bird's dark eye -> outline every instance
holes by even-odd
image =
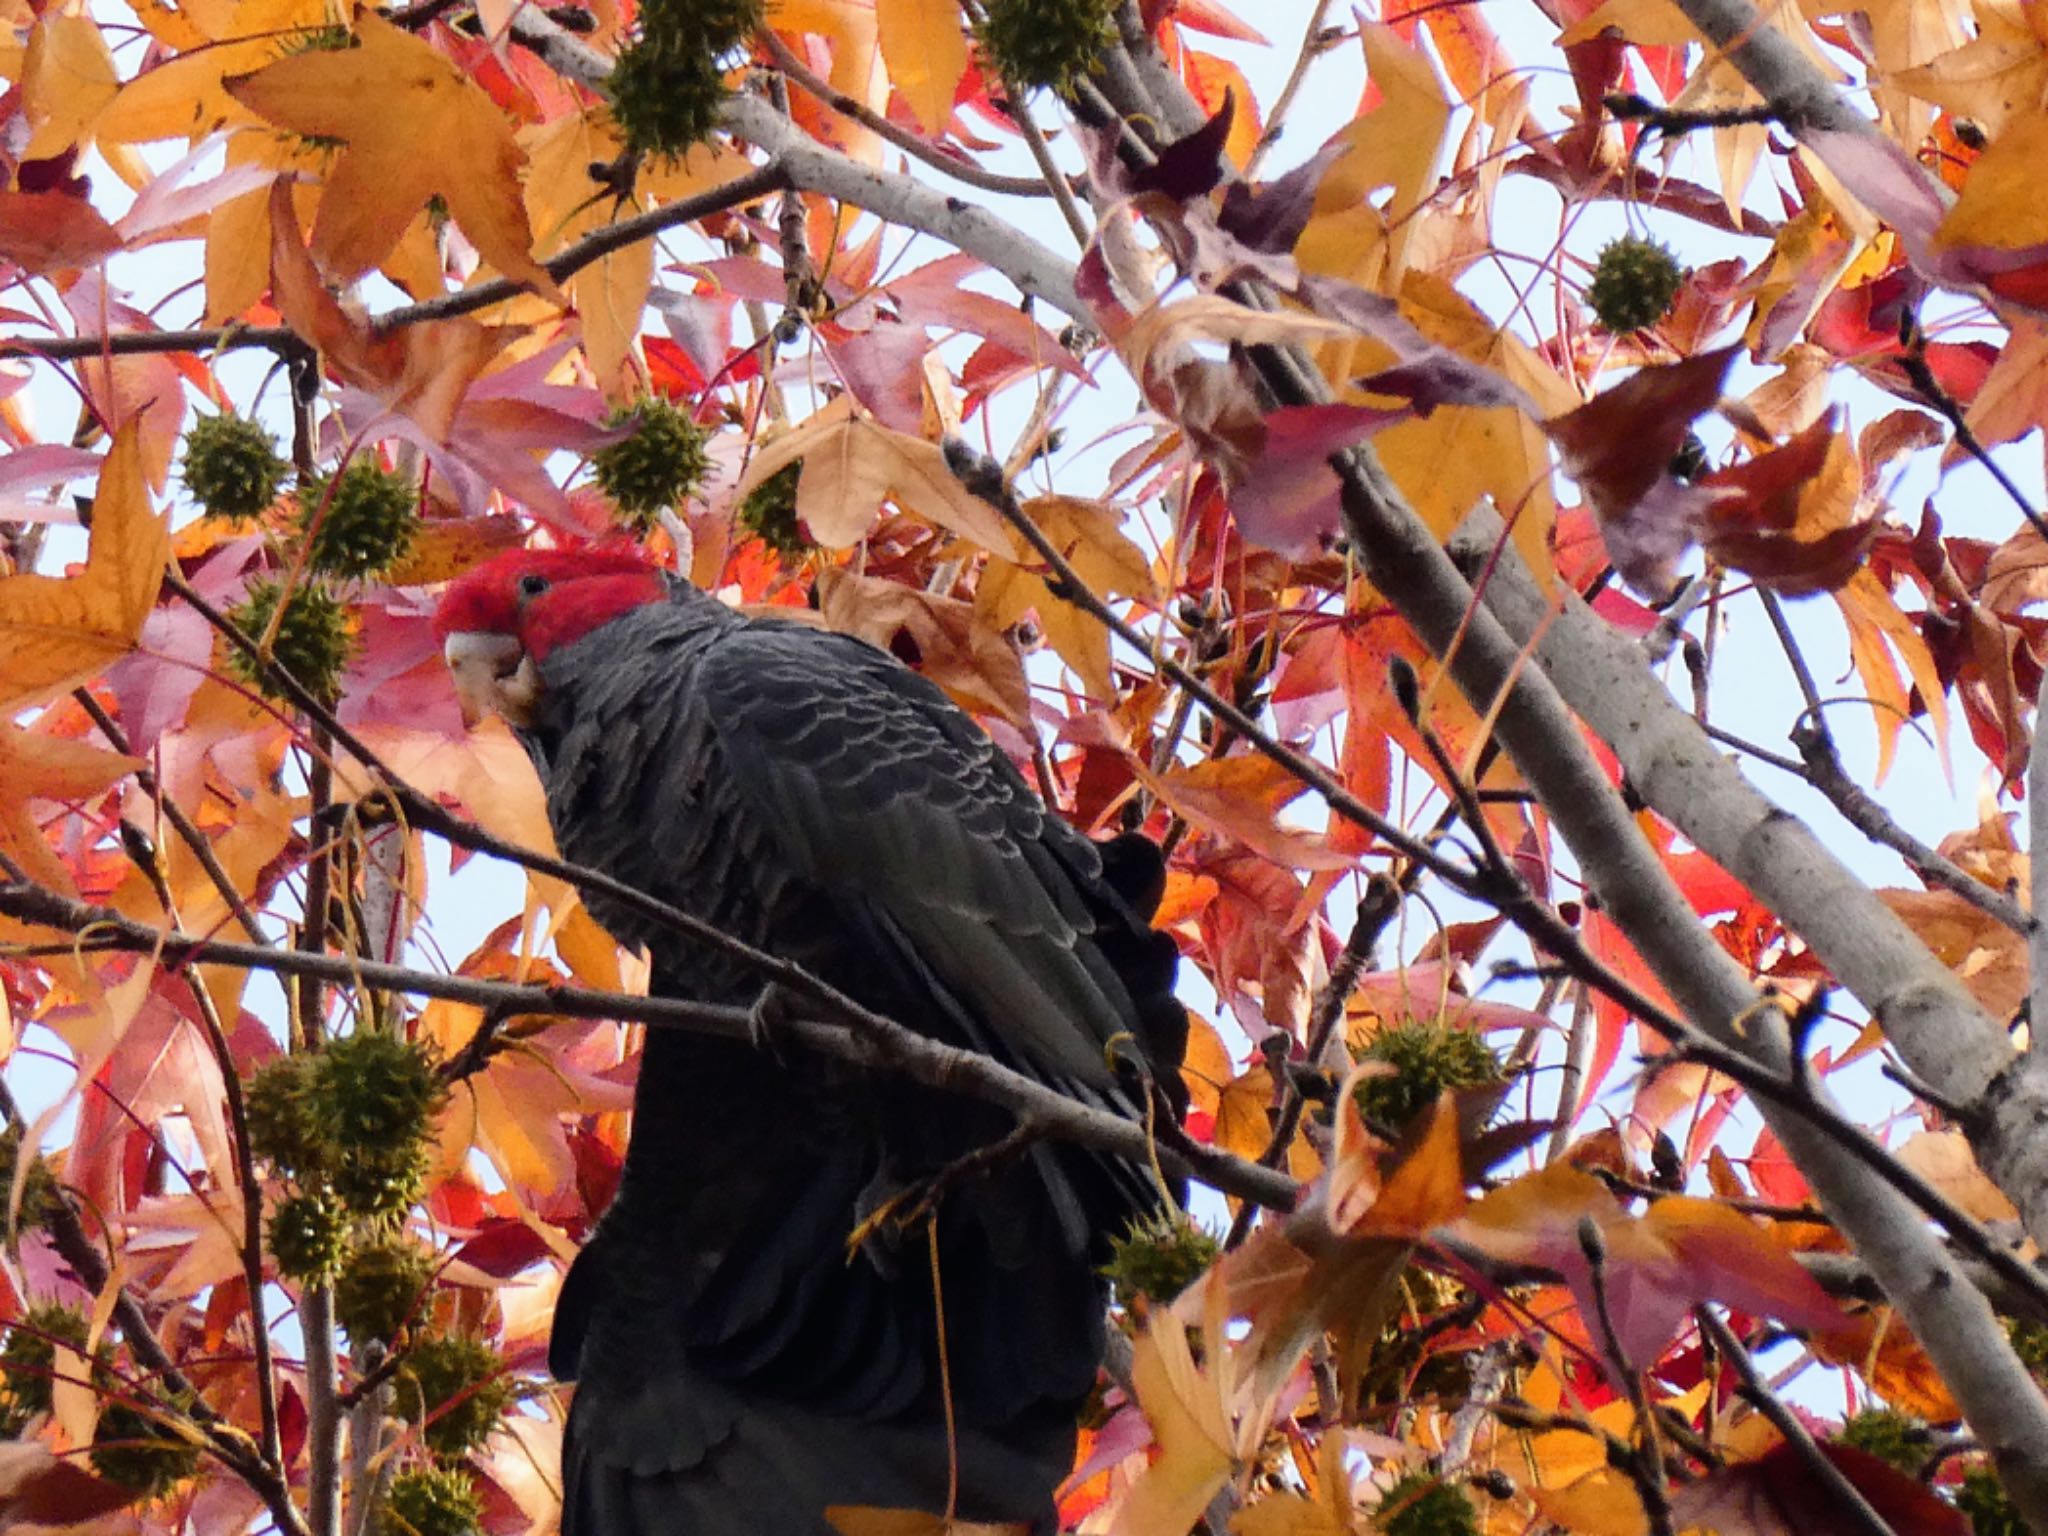
[[[519,578],[517,585],[518,593],[522,599],[533,599],[547,591],[550,584],[547,578],[536,573],[530,573]]]

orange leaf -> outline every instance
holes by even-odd
[[[957,0],[877,0],[876,13],[881,51],[892,82],[927,135],[942,135],[951,119],[954,97],[967,63],[967,49]]]
[[[288,132],[346,142],[325,183],[313,237],[313,253],[335,279],[351,280],[379,264],[396,249],[407,227],[432,197],[439,196],[481,255],[502,274],[551,298],[561,297],[551,277],[534,262],[518,178],[524,159],[507,120],[485,92],[427,44],[372,14],[358,17],[355,48],[297,53],[255,72],[223,82],[236,100]]]
[[[1001,551],[1012,547],[1008,527],[991,505],[972,495],[948,469],[941,449],[935,444],[887,429],[852,415],[851,397],[843,396],[797,428],[777,438],[757,453],[733,495],[738,501],[790,462],[804,461],[796,493],[796,513],[817,542],[831,548],[849,547],[868,535],[885,501],[985,548]]]
[[[1243,846],[1281,865],[1311,869],[1349,869],[1355,862],[1355,856],[1333,847],[1323,835],[1280,825],[1276,813],[1306,789],[1301,780],[1267,757],[1248,754],[1209,761],[1155,775],[1140,757],[1132,753],[1128,762],[1134,778],[1199,829]]]
[[[0,579],[0,708],[14,714],[92,677],[133,647],[157,595],[169,552],[168,525],[152,511],[144,486],[140,444],[141,423],[132,418],[118,429],[101,470],[94,501],[88,557],[82,570],[67,578],[25,573]]]
[[[479,372],[513,334],[509,327],[487,327],[463,316],[429,321],[390,332],[375,332],[344,310],[320,278],[301,238],[287,180],[273,182],[270,200],[272,296],[288,326],[319,351],[340,378],[368,391],[389,408],[412,418],[435,441],[446,441],[460,403]]]
[[[119,755],[83,742],[31,731],[0,720],[0,848],[40,883],[67,894],[76,894],[76,884],[49,845],[28,805],[31,800],[75,800],[98,794],[143,763],[140,759]]]

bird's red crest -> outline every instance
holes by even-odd
[[[606,545],[569,550],[548,549],[507,551],[472,570],[449,586],[435,614],[435,634],[442,639],[457,632],[518,635],[534,659],[635,607],[660,599],[666,592],[657,569],[632,546]],[[549,583],[538,596],[526,589],[530,577]]]

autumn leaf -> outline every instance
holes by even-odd
[[[369,393],[382,407],[409,416],[432,441],[444,442],[451,432],[457,411],[477,375],[515,333],[508,327],[488,327],[462,316],[433,320],[391,331],[376,331],[345,311],[318,275],[299,231],[288,184],[282,177],[271,185],[272,296],[287,324],[319,352],[337,376]]]
[[[971,603],[836,569],[821,573],[816,584],[820,614],[828,628],[860,637],[906,661],[943,688],[967,710],[997,716],[1022,729],[1028,728],[1030,708],[1029,688],[1017,647],[1001,632],[980,621]]]
[[[1009,558],[992,560],[977,589],[975,605],[992,629],[1006,630],[1033,611],[1049,644],[1081,678],[1093,698],[1109,699],[1115,692],[1110,666],[1111,647],[1108,626],[1078,605],[1055,592],[1037,568],[1037,556],[1014,534]],[[1155,588],[1148,560],[1121,530],[1119,513],[1105,504],[1068,497],[1038,497],[1024,503],[1021,510],[1065,558],[1088,589],[1097,596],[1150,596]]]
[[[1704,477],[1700,484],[1716,494],[1702,510],[1701,542],[1715,561],[1754,577],[1759,584],[1786,596],[1804,596],[1841,587],[1860,565],[1879,528],[1876,516],[1857,516],[1862,509],[1862,475],[1853,446],[1829,414],[1816,421],[1789,442]]]
[[[795,429],[771,441],[757,453],[733,494],[741,500],[785,466],[802,459],[803,465],[796,492],[795,512],[814,540],[830,548],[847,548],[867,536],[885,501],[988,550],[1010,549],[1010,532],[994,508],[970,493],[948,467],[940,447],[853,416],[851,402],[843,397]]]
[[[876,15],[881,50],[892,82],[927,136],[941,136],[952,115],[954,96],[967,63],[967,47],[957,0],[877,0]]]
[[[29,806],[32,801],[74,801],[98,794],[143,764],[140,759],[110,752],[93,745],[0,721],[0,850],[40,883],[64,894],[76,894],[76,886],[66,866],[51,849]]]
[[[1671,1494],[1669,1516],[1676,1529],[1706,1529],[1720,1536],[1846,1536],[1866,1529],[1809,1467],[1806,1451],[1782,1442],[1758,1458],[1723,1467]],[[1811,1447],[1854,1486],[1887,1529],[1905,1536],[1967,1536],[1972,1524],[1963,1512],[1915,1479],[1867,1453],[1852,1447],[1823,1441]]]
[[[347,281],[376,266],[396,248],[407,227],[431,199],[438,196],[483,257],[507,277],[551,298],[560,297],[552,279],[530,256],[531,238],[520,197],[519,175],[524,159],[506,119],[488,96],[429,45],[369,12],[357,19],[355,48],[305,51],[224,83],[233,98],[289,133],[342,140],[345,144],[326,180],[313,233],[312,254],[333,277]]]
[[[1591,1221],[1600,1233],[1604,1253],[1600,1283],[1616,1346],[1632,1368],[1641,1369],[1661,1355],[1685,1315],[1703,1300],[1714,1300],[1814,1331],[1840,1325],[1842,1312],[1810,1276],[1752,1220],[1724,1206],[1688,1196],[1656,1200],[1643,1217],[1630,1216],[1596,1178],[1566,1164],[1554,1163],[1488,1193],[1444,1234],[1505,1262],[1535,1264],[1565,1276],[1588,1323],[1601,1314],[1591,1264],[1580,1242],[1580,1222]]]
[[[1153,1430],[1158,1455],[1118,1506],[1109,1536],[1151,1536],[1190,1528],[1235,1471],[1237,1438],[1230,1412],[1230,1352],[1213,1344],[1198,1365],[1190,1342],[1189,1329],[1172,1308],[1155,1308],[1135,1342],[1132,1375],[1138,1401]],[[1209,1340],[1222,1341],[1221,1281],[1213,1272],[1193,1296],[1204,1301],[1215,1325],[1204,1331]]]
[[[132,419],[118,431],[103,463],[94,500],[88,555],[83,569],[68,578],[26,573],[0,578],[0,710],[20,711],[94,676],[133,646],[158,592],[170,550],[167,523],[153,512],[143,482],[140,423]]]

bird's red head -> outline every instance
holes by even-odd
[[[450,585],[436,612],[435,625],[467,719],[474,720],[494,711],[518,726],[530,720],[540,687],[538,667],[554,649],[576,640],[633,609],[667,596],[663,575],[631,546],[601,546],[574,550],[515,550],[496,556]]]

